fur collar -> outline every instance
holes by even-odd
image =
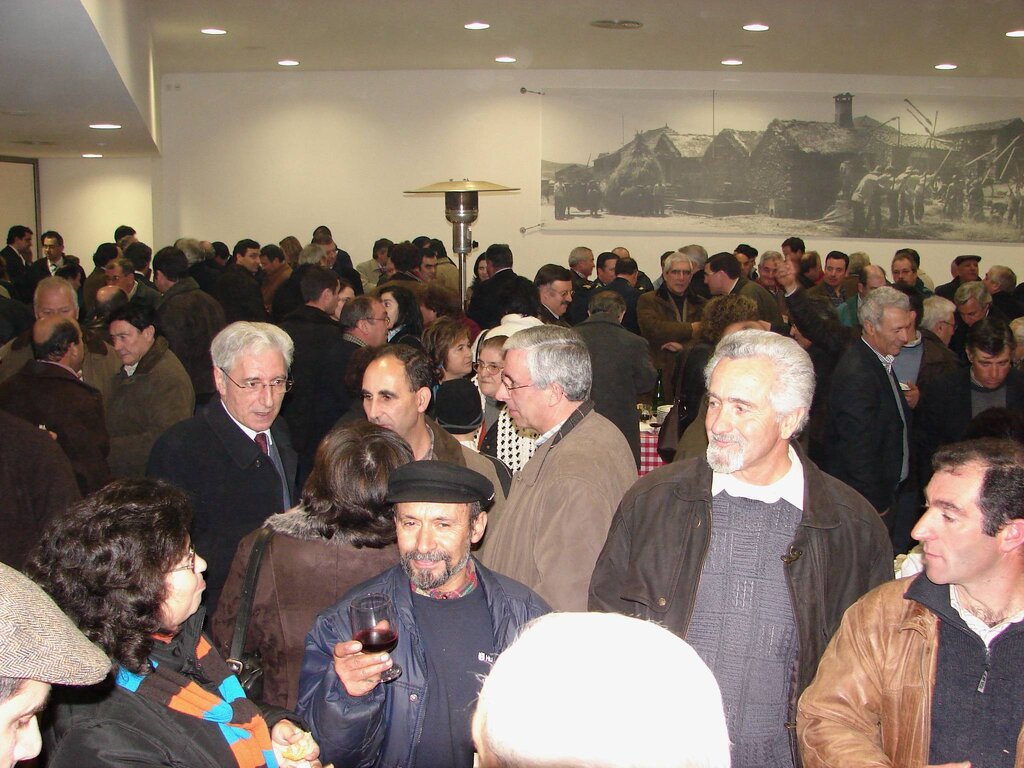
[[[264,523],[264,527],[270,528],[277,534],[284,534],[300,540],[319,541],[340,546],[349,545],[351,537],[346,533],[338,531],[331,535],[322,528],[321,524],[300,506],[287,511],[270,516]]]

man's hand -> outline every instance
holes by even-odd
[[[301,728],[291,721],[281,720],[275,724],[271,732],[272,746],[280,768],[324,768],[319,760],[319,748],[315,741]],[[308,739],[308,747],[301,756],[286,757],[285,753],[290,745],[303,741],[303,739]]]
[[[336,644],[333,651],[333,664],[335,672],[349,695],[357,697],[366,695],[381,682],[381,674],[392,667],[393,663],[389,654],[362,654],[362,644],[356,640]]]
[[[920,390],[915,384],[907,382],[901,382],[901,388],[903,391],[904,396],[910,408],[912,409],[916,408],[920,398]]]
[[[783,259],[780,263],[776,275],[776,281],[783,290],[786,295],[792,293],[799,285],[792,262],[787,259]]]

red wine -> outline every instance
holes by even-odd
[[[390,652],[396,647],[398,641],[398,637],[397,633],[386,629],[364,629],[356,632],[353,639],[361,643],[363,647],[362,652],[367,653]]]

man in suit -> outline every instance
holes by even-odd
[[[29,294],[33,293],[36,285],[44,278],[56,275],[57,271],[66,264],[79,262],[76,257],[65,257],[63,237],[57,232],[52,230],[43,233],[41,239],[44,258],[38,260],[29,265],[25,273],[23,286],[25,291]]]
[[[742,277],[739,263],[734,253],[720,252],[711,257],[704,266],[705,279],[711,295],[726,295],[735,294],[747,296],[758,305],[759,319],[769,322],[772,326],[781,326],[783,322],[777,299],[759,284]]]
[[[969,329],[966,342],[969,367],[958,368],[936,379],[923,395],[917,414],[922,447],[919,464],[925,472],[925,481],[930,474],[931,458],[939,448],[963,439],[971,418],[990,408],[1003,408],[1024,412],[1024,373],[1013,367],[1013,354],[1016,348],[1016,341],[1007,324],[1000,319],[990,317],[980,320]]]
[[[102,398],[99,391],[81,380],[81,370],[85,355],[85,345],[81,330],[74,319],[52,314],[37,320],[32,328],[32,344],[34,359],[29,361],[11,378],[0,384],[0,408],[37,426],[53,436],[70,461],[81,493],[86,495],[101,488],[111,480],[111,474],[107,459],[110,449],[110,441],[105,423]]]
[[[625,303],[626,308],[624,318],[621,323],[624,328],[634,334],[640,335],[639,324],[637,314],[637,305],[639,298],[644,292],[639,284],[640,271],[636,261],[629,257],[617,259],[615,269],[615,279],[607,285],[607,289],[618,293]]]
[[[5,248],[0,252],[4,260],[8,277],[15,289],[17,295],[12,297],[27,302],[31,300],[31,292],[25,293],[23,283],[26,270],[33,260],[32,246],[34,233],[29,227],[22,225],[15,225],[9,229]]]
[[[235,246],[233,253],[234,262],[226,267],[215,284],[213,294],[223,308],[227,322],[243,321],[262,322],[268,318],[257,278],[260,267],[260,246],[256,241],[249,239],[241,239]]]
[[[356,268],[360,275],[364,286],[371,289],[377,285],[386,275],[389,250],[394,243],[389,238],[380,238],[374,242],[372,250],[372,258],[358,264]]]
[[[121,288],[128,297],[130,303],[134,303],[155,310],[161,299],[159,291],[146,285],[137,279],[133,263],[128,259],[123,257],[111,260],[104,269],[106,273],[106,283]]]
[[[194,416],[169,428],[157,441],[150,453],[146,476],[167,479],[188,493],[195,513],[192,535],[193,546],[204,554],[208,564],[206,599],[209,611],[215,606],[239,541],[269,516],[291,508],[297,500],[295,485],[297,458],[284,420],[278,417],[284,396],[291,384],[288,375],[295,345],[285,331],[269,324],[241,322],[230,324],[214,338],[211,351],[218,396]]]
[[[573,296],[573,290],[570,270],[555,264],[546,264],[539,269],[534,280],[541,306],[541,319],[545,324],[549,324],[570,327],[565,317]]]
[[[885,519],[891,530],[893,522],[888,512],[893,503],[898,487],[910,475],[909,428],[911,411],[892,368],[893,361],[915,332],[909,297],[888,286],[874,290],[866,296],[859,310],[863,336],[841,356],[833,374],[826,437],[826,462],[828,471],[863,495]]]
[[[476,286],[467,310],[467,315],[472,319],[484,330],[497,326],[501,320],[501,314],[499,297],[503,288],[513,282],[517,275],[513,270],[513,253],[507,244],[492,244],[485,252],[484,256],[487,267],[488,279]]]
[[[593,284],[590,278],[595,268],[595,261],[593,251],[585,246],[576,246],[570,253],[568,260],[571,277],[573,293],[573,299],[566,313],[565,319],[572,325],[576,325],[587,318],[587,308],[590,296],[589,291]]]
[[[588,319],[574,328],[584,340],[591,358],[593,381],[591,392],[595,410],[616,425],[626,438],[638,468],[640,464],[640,433],[636,406],[639,396],[654,389],[657,373],[651,360],[646,342],[639,336],[628,331],[622,325],[627,309],[626,303],[619,294],[609,288],[595,293],[591,298]]]

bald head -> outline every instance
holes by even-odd
[[[115,310],[128,303],[128,298],[126,293],[118,286],[109,285],[102,287],[97,291],[93,316],[107,318]]]
[[[32,341],[33,355],[36,360],[63,364],[76,372],[80,372],[84,356],[84,350],[80,328],[76,320],[57,315],[43,316],[35,322],[32,329]]]

